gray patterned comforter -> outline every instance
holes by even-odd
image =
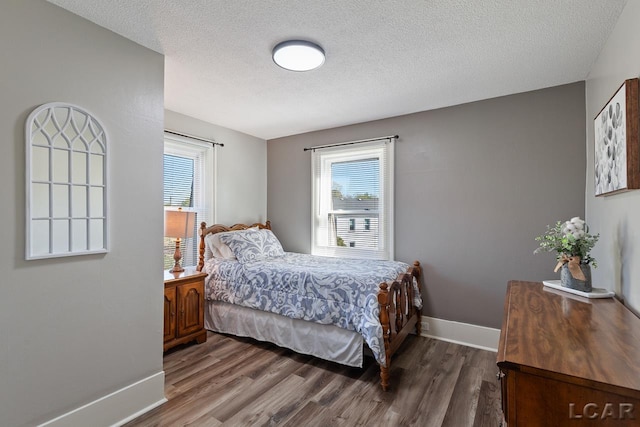
[[[401,273],[407,271],[408,265],[402,262],[373,260],[331,258],[286,252],[283,256],[241,263],[237,261],[212,258],[205,263],[205,270],[208,274],[205,292],[207,299],[221,301],[283,315],[292,318],[333,325],[360,333],[372,351],[378,363],[386,365],[377,294],[379,284],[384,281],[393,280]],[[416,298],[415,305],[420,308],[422,303],[419,292],[415,292]]]

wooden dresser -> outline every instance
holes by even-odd
[[[615,299],[589,299],[547,288],[536,282],[511,281],[508,285],[497,360],[502,387],[502,402],[504,417],[508,426],[640,426],[640,319]]]
[[[164,271],[164,351],[177,345],[195,340],[199,343],[206,342],[206,331],[204,327],[204,280],[207,274],[196,271],[194,266],[181,273],[172,273]]]

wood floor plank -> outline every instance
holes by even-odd
[[[495,353],[422,337],[411,336],[399,350],[391,364],[392,380],[390,392],[383,392],[379,384],[379,368],[373,359],[366,357],[364,368],[352,368],[300,354],[270,344],[210,332],[204,344],[178,347],[164,356],[166,403],[128,423],[127,427],[222,426],[356,426],[416,426],[495,427],[499,425],[501,410],[500,390],[496,377]]]
[[[398,352],[392,357],[392,365],[395,366],[407,369],[419,363],[421,356],[427,352],[430,346],[433,346],[435,340],[425,340],[411,335],[406,338]],[[409,351],[408,349],[413,349]]]
[[[222,352],[225,346],[234,346],[234,342],[223,335],[210,335],[206,345],[193,346],[195,345],[180,345],[165,353],[163,359],[163,363],[165,371],[174,371],[177,367],[187,365],[192,363],[199,358],[209,356],[211,353],[209,349],[214,347]]]
[[[222,423],[213,417],[211,416],[204,416],[206,417],[202,417],[197,420],[190,423],[183,424],[185,425],[183,426],[192,427],[217,427],[222,426]]]
[[[290,358],[282,357],[262,369],[262,374],[255,379],[251,387],[242,395],[222,407],[219,407],[215,415],[218,420],[225,422],[265,393],[272,389],[289,376],[299,367],[299,362],[293,362]]]
[[[438,364],[432,364],[428,370],[426,376],[430,381],[418,405],[410,422],[413,425],[422,427],[426,425],[433,426],[441,426],[445,416],[451,397],[464,362],[464,358],[457,355],[456,352],[460,346],[453,344],[447,344],[447,350]],[[426,377],[422,374],[421,378]]]
[[[223,423],[223,426],[273,425],[277,425],[283,418],[289,418],[285,415],[277,416],[272,420],[275,411],[279,410],[296,399],[296,394],[304,379],[296,375],[289,375],[285,377],[273,387],[261,393],[250,401],[244,401],[245,404]]]
[[[254,357],[258,353],[257,349],[251,349],[234,356],[229,356],[221,360],[217,363],[202,371],[192,373],[188,376],[172,383],[173,386],[180,391],[186,392],[206,383],[211,380],[221,384],[229,381],[238,376],[238,372],[244,368],[253,369]],[[274,360],[278,357],[273,356]]]
[[[246,377],[235,377],[232,381],[227,383],[222,387],[213,379],[209,382],[200,386],[195,393],[191,393],[185,394],[184,403],[174,410],[171,417],[166,418],[166,421],[173,423],[170,425],[186,425],[192,423],[201,423],[204,419],[208,419],[213,416],[217,424],[221,422],[215,418],[215,407],[225,402],[229,402],[242,395],[245,390],[253,386],[253,380]]]
[[[317,392],[313,398],[314,401],[324,407],[330,407],[335,402],[345,395],[345,391],[353,384],[357,382],[357,377],[348,374],[351,368],[345,368],[345,370],[340,373],[336,373],[325,387],[317,391]]]
[[[500,409],[501,405],[501,398],[499,385],[494,381],[482,381],[475,418],[473,425],[473,427],[497,427],[501,425],[502,414]]]
[[[218,358],[214,358],[209,355],[209,356],[202,357],[196,360],[191,364],[186,364],[175,370],[172,370],[165,375],[165,382],[170,385],[179,390],[180,388],[179,384],[195,375],[201,376],[202,372],[206,371],[214,365],[218,364],[222,361]]]
[[[343,414],[349,414],[349,407],[357,404],[362,403],[362,394],[367,385],[376,386],[378,383],[378,370],[368,369],[363,371],[362,370],[362,375],[348,385],[341,394],[336,397],[338,398],[331,403],[331,408],[334,415],[333,419],[337,422],[345,419]],[[350,396],[346,400],[344,396]]]
[[[317,427],[326,426],[329,424],[326,416],[327,408],[313,401],[307,401],[304,405],[297,413],[281,425],[284,427],[300,427],[298,426]],[[322,414],[324,410],[326,414]]]
[[[472,366],[463,366],[457,381],[444,418],[442,425],[449,427],[468,426],[473,425],[475,418],[484,371],[480,368]]]
[[[428,359],[425,360],[419,359],[419,363],[409,370],[410,376],[410,380],[399,380],[393,390],[397,397],[392,404],[391,409],[400,414],[414,414],[417,410],[420,403],[424,398],[425,389],[434,379],[437,371],[440,367],[443,359],[447,355],[448,343],[442,341],[430,340],[431,344],[427,349]],[[403,371],[400,371],[401,376],[404,376]],[[393,375],[398,375],[395,371]]]

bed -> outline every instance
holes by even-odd
[[[415,330],[420,335],[420,311],[422,303],[419,287],[421,268],[417,260],[411,266],[397,261],[362,260],[322,257],[283,251],[268,222],[249,225],[239,224],[231,226],[201,224],[198,270],[207,272],[205,283],[205,327],[209,330],[271,342],[295,351],[350,366],[363,366],[363,350],[370,350],[379,365],[382,390],[389,389],[391,358],[409,333]]]

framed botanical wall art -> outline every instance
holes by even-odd
[[[614,194],[621,191],[640,188],[640,176],[639,107],[638,93],[639,85],[639,78],[626,80],[600,112],[594,120],[595,142],[595,196]]]

